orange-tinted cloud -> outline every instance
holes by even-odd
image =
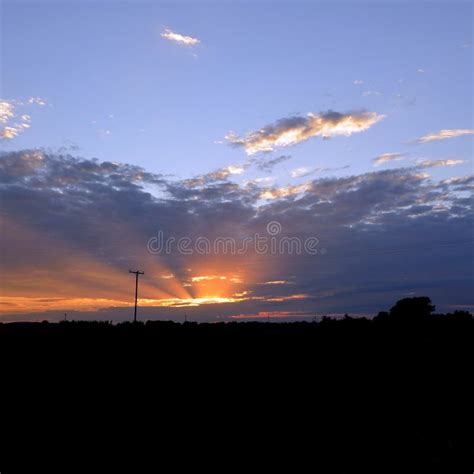
[[[295,195],[301,194],[310,189],[310,185],[307,183],[305,184],[297,185],[278,188],[269,188],[262,191],[260,195],[260,199],[271,200],[278,199]]]
[[[31,117],[28,113],[20,112],[17,110],[23,108],[33,105],[37,105],[42,106],[47,104],[43,99],[32,97],[25,102],[14,100],[0,100],[0,126],[0,140],[9,140],[14,138],[30,127],[31,121]]]
[[[388,162],[397,161],[402,160],[406,158],[406,155],[402,153],[395,152],[393,153],[385,153],[378,156],[373,160],[374,166],[378,166]]]
[[[415,143],[425,143],[459,137],[461,136],[472,135],[474,134],[474,130],[470,129],[444,129],[437,132],[432,132],[425,135],[415,140]]]
[[[245,136],[241,137],[232,132],[225,137],[229,144],[243,147],[249,156],[259,152],[268,152],[280,147],[286,147],[295,145],[312,137],[319,136],[326,139],[336,136],[347,136],[367,130],[374,124],[383,119],[385,115],[363,111],[340,113],[331,111],[318,114],[308,113],[306,117],[297,116],[281,119],[272,125],[268,125],[257,131],[252,132]]]
[[[442,167],[446,167],[459,165],[464,163],[464,161],[463,160],[453,159],[448,159],[444,160],[423,160],[418,163],[418,166],[422,168]]]

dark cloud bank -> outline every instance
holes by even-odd
[[[291,318],[337,313],[370,314],[389,307],[399,298],[415,295],[429,295],[441,311],[472,306],[473,262],[472,233],[473,226],[472,177],[433,182],[417,167],[377,171],[356,176],[312,180],[305,193],[265,202],[260,199],[262,189],[254,184],[242,186],[229,181],[225,173],[197,182],[173,181],[135,166],[36,151],[23,151],[0,154],[0,181],[2,225],[1,245],[2,289],[5,296],[33,296],[48,298],[91,298],[130,299],[132,288],[128,268],[146,270],[142,297],[155,299],[165,283],[161,275],[171,272],[183,283],[190,268],[196,273],[215,274],[221,268],[240,274],[244,281],[236,284],[232,292],[245,292],[253,298],[236,303],[212,304],[185,308],[147,307],[140,310],[142,318],[177,318],[186,314],[197,320],[213,320],[259,313],[278,312]],[[241,238],[258,233],[265,235],[268,221],[278,221],[282,227],[281,236],[318,237],[320,252],[315,255],[258,255],[252,252],[244,256],[151,255],[146,250],[147,240],[161,230],[165,236],[207,237],[228,236]],[[130,316],[130,308],[110,308],[74,314],[74,308],[64,307],[75,318],[123,319]],[[64,311],[30,315],[19,312],[10,315],[7,301],[3,320],[56,317]],[[269,285],[269,280],[286,283]],[[306,295],[299,299],[290,295]]]

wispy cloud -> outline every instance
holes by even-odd
[[[292,178],[296,178],[305,177],[317,173],[321,173],[331,171],[335,171],[339,170],[348,169],[351,165],[345,165],[340,167],[316,167],[312,168],[304,167],[300,167],[292,170],[290,174]]]
[[[232,132],[225,137],[231,145],[244,147],[247,154],[252,155],[256,153],[273,151],[275,148],[293,146],[312,137],[319,136],[325,139],[338,135],[349,136],[355,133],[365,131],[386,116],[373,112],[359,111],[341,113],[330,110],[319,114],[308,113],[306,117],[297,116],[280,119],[274,124],[268,125],[261,129],[241,137]]]
[[[380,155],[373,159],[373,162],[374,166],[379,166],[387,162],[396,161],[402,160],[406,158],[406,155],[402,153],[395,152],[393,153],[385,153]]]
[[[214,275],[205,275],[201,276],[196,276],[191,278],[191,281],[194,282],[204,281],[215,280],[226,280],[226,276]]]
[[[249,320],[256,319],[283,318],[300,317],[314,317],[314,313],[309,313],[301,311],[280,311],[261,311],[257,313],[247,314],[244,313],[240,314],[230,315],[229,317],[233,319],[240,320],[251,319]]]
[[[312,173],[316,171],[306,167],[300,167],[291,171],[291,173],[290,173],[292,178],[302,177]]]
[[[190,36],[182,35],[178,33],[174,32],[170,29],[165,29],[161,34],[162,37],[168,40],[173,41],[179,44],[187,46],[192,46],[196,45],[200,43],[200,40],[196,38]]]
[[[445,185],[458,186],[472,186],[474,183],[474,175],[465,175],[467,176],[454,177],[441,181],[441,184]]]
[[[33,104],[41,106],[43,106],[47,105],[47,101],[39,97],[30,97],[27,102],[29,103],[27,104]]]
[[[193,178],[182,181],[189,188],[194,188],[204,186],[213,183],[213,182],[224,181],[231,175],[237,175],[242,174],[245,170],[247,166],[233,165],[229,165],[229,166],[221,168],[206,174],[197,176]]]
[[[464,161],[463,160],[453,159],[447,159],[445,160],[424,160],[419,162],[417,166],[424,168],[442,167],[455,166],[464,163]]]
[[[265,177],[260,177],[250,180],[246,180],[244,183],[245,186],[253,186],[257,185],[266,184],[268,185],[272,183],[276,180],[276,176],[267,176]]]
[[[466,135],[470,135],[474,134],[474,130],[470,129],[444,129],[437,132],[432,132],[425,135],[413,141],[416,143],[425,143],[435,141],[443,140],[451,138],[454,138]]]
[[[264,285],[280,285],[293,284],[293,282],[290,282],[286,280],[270,280],[272,281],[267,281],[263,283],[260,284]]]
[[[360,85],[364,84],[364,81],[362,80],[354,80],[353,83],[355,85]]]
[[[269,172],[277,165],[292,158],[290,155],[282,155],[271,159],[267,159],[263,157],[259,157],[250,159],[249,161],[256,166],[259,170]]]

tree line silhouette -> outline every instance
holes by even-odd
[[[282,323],[255,322],[207,323],[159,321],[112,323],[76,321],[0,324],[0,354],[7,406],[14,407],[15,420],[44,418],[42,424],[67,415],[68,424],[75,427],[98,419],[127,425],[132,420],[146,421],[181,446],[183,439],[228,454],[227,462],[277,467],[293,472],[324,465],[318,472],[472,472],[473,462],[472,411],[472,356],[474,320],[466,310],[439,315],[428,297],[400,299],[388,312],[380,312],[373,318],[323,318],[319,321]],[[153,447],[162,456],[165,450],[161,444]],[[188,458],[193,448],[187,447]]]

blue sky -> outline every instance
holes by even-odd
[[[342,313],[371,314],[405,296],[430,295],[441,310],[473,309],[473,175],[472,171],[473,119],[473,5],[467,2],[167,2],[3,2],[1,12],[0,136],[0,202],[2,206],[2,255],[4,301],[5,320],[36,317],[37,312],[48,311],[52,319],[73,310],[89,317],[125,318],[129,307],[129,267],[145,270],[141,304],[147,307],[148,317],[181,317],[183,311],[208,320],[272,316],[289,318]],[[160,230],[173,237],[239,238],[265,232],[270,221],[280,224],[282,236],[317,237],[321,251],[316,255],[268,255],[156,256],[147,251],[148,240]]]
[[[351,167],[337,174],[362,172],[370,168],[373,157],[386,152],[409,152],[410,157],[470,159],[472,142],[466,138],[414,147],[405,143],[431,131],[472,127],[472,6],[468,4],[435,3],[390,3],[385,5],[353,3],[328,4],[323,2],[232,4],[219,5],[215,3],[177,4],[74,2],[70,4],[6,2],[3,9],[2,97],[9,98],[43,97],[50,106],[32,112],[32,125],[10,147],[60,147],[74,142],[84,156],[137,164],[149,170],[188,177],[247,159],[243,152],[218,143],[231,129],[241,135],[288,116],[329,110],[343,111],[365,109],[386,115],[384,120],[365,133],[325,141],[315,138],[283,152],[292,155],[292,161],[276,171],[279,182],[292,182],[288,172],[297,167]],[[200,39],[201,44],[189,48],[163,39],[160,35],[165,28]],[[471,165],[466,163],[455,172],[467,173]]]

